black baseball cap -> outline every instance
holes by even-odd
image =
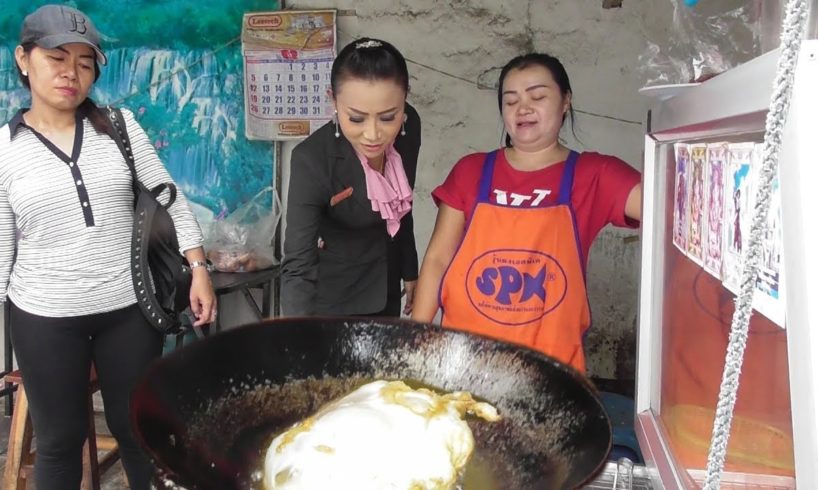
[[[33,43],[43,48],[52,49],[70,43],[81,43],[89,45],[95,50],[98,63],[102,65],[107,64],[107,58],[100,46],[100,36],[92,21],[82,12],[74,8],[63,5],[45,5],[27,16],[24,20],[20,35],[20,44]]]

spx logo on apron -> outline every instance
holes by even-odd
[[[497,323],[512,326],[525,325],[539,320],[558,306],[564,300],[567,289],[567,277],[561,265],[552,256],[538,251],[528,250],[499,249],[489,251],[476,258],[469,268],[466,278],[466,290],[471,304],[478,312]]]

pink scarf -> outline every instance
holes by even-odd
[[[367,159],[361,154],[357,155],[363,167],[366,180],[367,196],[372,204],[372,210],[379,213],[386,222],[388,232],[393,238],[400,228],[400,219],[411,210],[412,196],[412,190],[409,185],[400,155],[391,144],[385,152],[385,160],[383,174],[375,170],[367,163]]]

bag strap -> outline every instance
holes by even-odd
[[[124,158],[132,176],[132,187],[134,195],[135,218],[133,223],[131,248],[132,252],[131,267],[133,268],[131,276],[138,304],[142,312],[151,324],[165,334],[176,334],[185,330],[178,315],[164,310],[156,298],[156,289],[150,277],[149,251],[152,223],[157,209],[161,206],[167,208],[176,200],[176,187],[171,183],[163,183],[150,190],[139,184],[135,168],[135,161],[121,110],[107,106],[108,116],[114,128],[114,139]],[[161,204],[157,198],[166,188],[170,194],[170,199],[166,205]],[[154,199],[148,198],[143,192],[150,194]]]
[[[135,167],[135,162],[128,133],[126,127],[125,122],[120,109],[108,106],[107,109],[109,118],[115,131],[113,138],[123,156],[132,176],[132,187],[135,196],[139,196],[138,179]],[[167,188],[170,195],[167,204],[162,205],[167,209],[175,202],[177,190],[175,185],[168,183],[164,183],[159,185],[150,191],[158,201],[158,196]]]
[[[153,188],[150,192],[158,203],[165,208],[168,209],[175,200],[177,191],[175,185],[168,183],[162,183]],[[163,204],[159,201],[159,197],[165,189],[168,189],[170,195],[167,204]]]
[[[115,131],[113,138],[123,156],[132,176],[132,183],[134,194],[138,196],[137,184],[138,180],[135,168],[135,162],[124,120],[120,109],[108,106],[107,109],[109,118]]]
[[[167,334],[175,333],[181,330],[178,316],[174,313],[165,311],[156,297],[156,289],[150,276],[151,272],[148,251],[150,247],[151,230],[156,211],[159,207],[159,203],[142,194],[138,199],[132,229],[132,242],[131,275],[138,304],[142,312],[151,324]]]

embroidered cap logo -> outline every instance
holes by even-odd
[[[70,17],[71,21],[71,26],[70,30],[73,32],[76,32],[80,34],[85,34],[87,31],[86,22],[85,18],[72,12],[67,12]]]

